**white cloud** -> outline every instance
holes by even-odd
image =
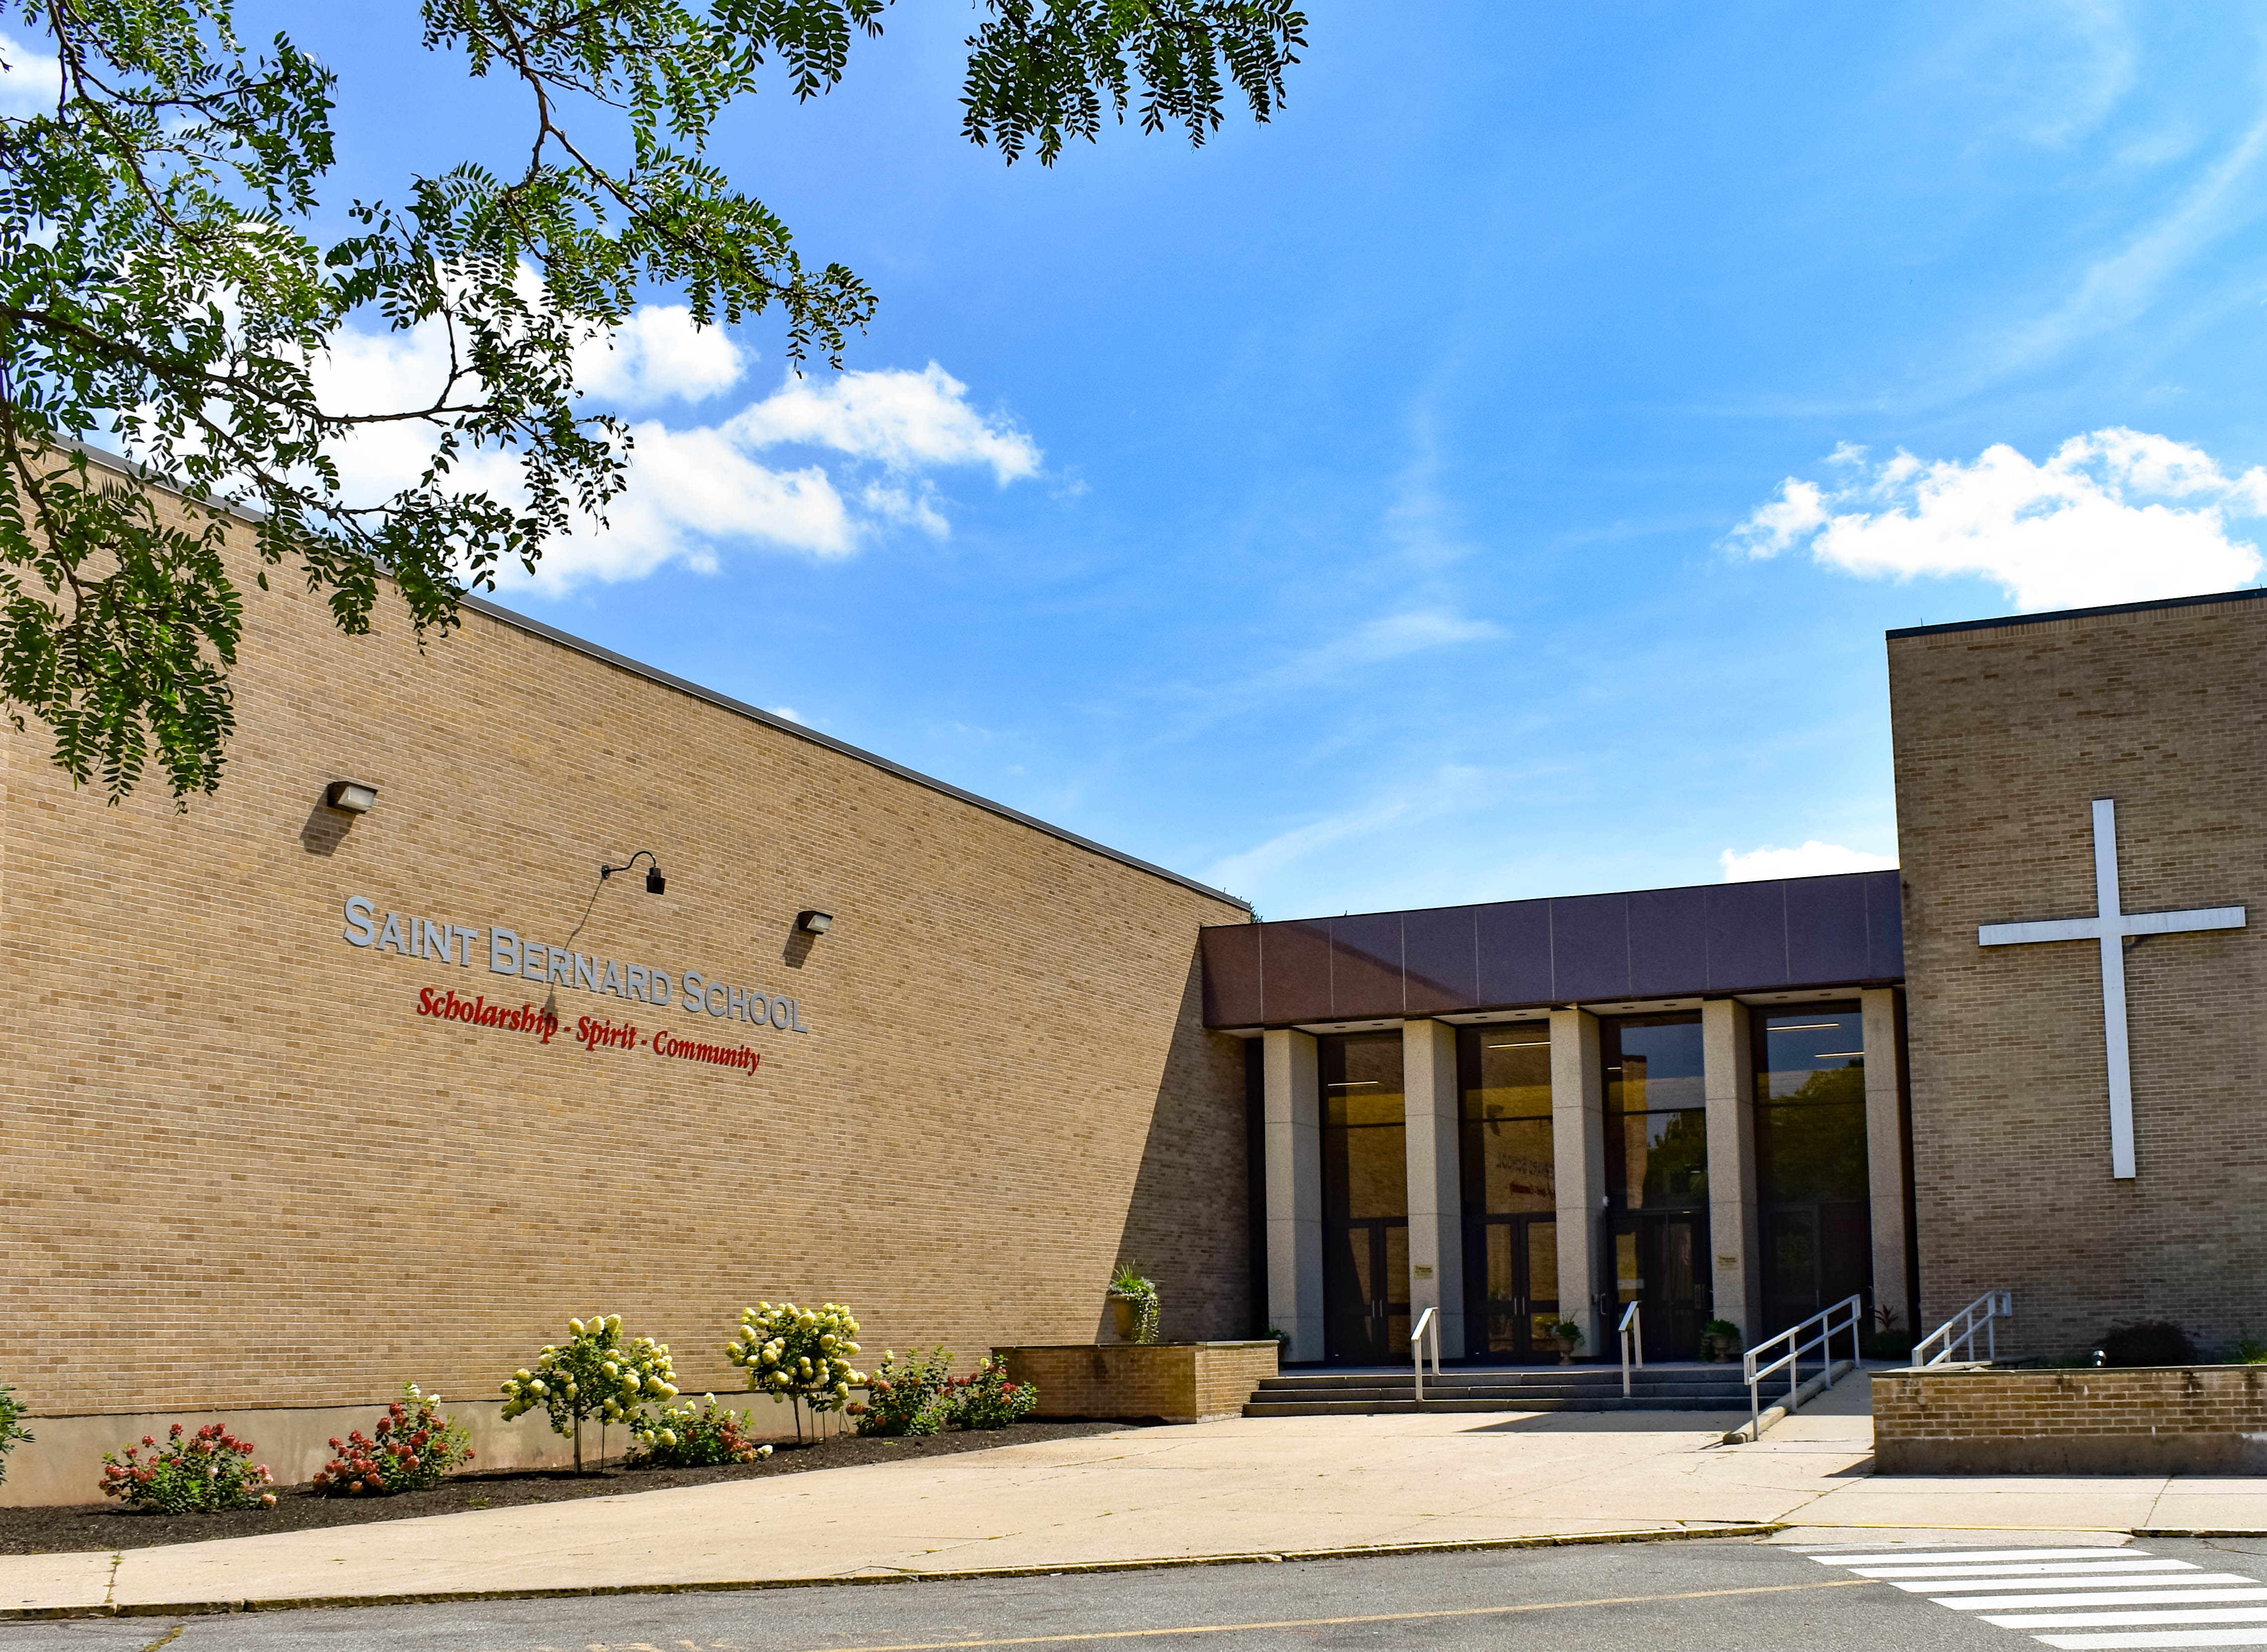
[[[1383,662],[1433,648],[1502,636],[1501,628],[1489,621],[1466,618],[1440,610],[1413,610],[1369,620],[1324,652],[1329,659],[1341,662],[1350,659],[1368,662]]]
[[[830,381],[789,376],[774,394],[737,413],[727,425],[734,439],[753,449],[789,443],[826,447],[902,471],[937,466],[988,465],[999,485],[1037,475],[1043,453],[1024,434],[971,407],[965,400],[966,387],[933,362],[923,370],[847,371]]]
[[[586,523],[547,549],[533,583],[554,596],[586,582],[637,580],[671,562],[714,573],[723,547],[736,543],[831,559],[851,556],[878,530],[906,527],[941,539],[951,530],[929,471],[971,467],[989,469],[1001,486],[1037,474],[1043,455],[1025,434],[968,406],[965,387],[932,362],[924,370],[882,369],[847,373],[829,383],[796,379],[715,423],[681,428],[651,418],[629,427],[634,445],[628,488],[608,508],[606,526]],[[591,346],[577,369],[596,402],[627,406],[716,396],[743,376],[746,359],[723,334],[695,329],[683,306],[642,308],[612,341]],[[446,380],[446,335],[429,325],[405,334],[342,331],[314,371],[322,404],[341,412],[392,409],[431,402]],[[381,498],[415,479],[431,450],[429,432],[413,422],[374,428],[353,436],[338,452],[342,483],[356,499]],[[481,454],[459,464],[453,474],[464,484],[512,497],[519,486],[517,465],[507,455]],[[795,465],[764,462],[770,450],[793,445],[818,448],[838,457]]]
[[[1390,786],[1383,800],[1327,816],[1285,831],[1250,849],[1218,860],[1203,876],[1214,887],[1229,889],[1244,887],[1337,845],[1368,838],[1390,829],[1411,826],[1460,808],[1483,777],[1479,769],[1449,764],[1415,785]]]
[[[1829,459],[1835,475],[1823,484],[1791,477],[1725,539],[1728,549],[1764,559],[1807,544],[1815,560],[1862,577],[1976,576],[1994,581],[2024,610],[2137,601],[2234,588],[2257,581],[2263,562],[2253,543],[2230,535],[2229,520],[2267,515],[2267,468],[2230,475],[2205,450],[2159,435],[2113,427],[2070,438],[2043,464],[1997,443],[1971,461],[1922,461],[1902,450],[1880,464],[1846,443]]]
[[[719,329],[697,327],[688,306],[649,304],[635,311],[627,324],[610,336],[593,339],[576,353],[576,381],[594,400],[644,408],[671,399],[697,402],[724,391],[740,380],[752,356]]]
[[[26,47],[11,36],[0,33],[0,64],[4,64],[4,72],[0,72],[0,113],[20,117],[55,111],[61,87],[60,63],[56,58]]]
[[[1812,839],[1793,849],[1766,846],[1743,852],[1725,849],[1720,857],[1726,881],[1742,881],[1809,876],[1895,868],[1898,864],[1895,856],[1886,856]]]
[[[794,707],[782,705],[768,708],[772,714],[788,720],[799,723],[806,721]]]

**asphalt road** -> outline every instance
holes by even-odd
[[[1862,1575],[1863,1546],[1814,1556],[1752,1541],[1674,1542],[1042,1577],[204,1617],[0,1625],[0,1652],[267,1652],[415,1648],[423,1652],[928,1652],[954,1646],[1138,1651],[1206,1647],[1266,1652],[1338,1648],[1496,1648],[1527,1641],[1562,1652],[1704,1648],[1712,1652],[1865,1648],[1867,1652],[2036,1652],[2038,1648],[2267,1644],[2267,1540],[2151,1541],[2122,1550],[2045,1555],[2007,1583],[1926,1572],[1919,1586]],[[1906,1554],[1892,1567],[1975,1566],[1961,1553]],[[2013,1627],[1992,1620],[2009,1613],[2038,1620]]]

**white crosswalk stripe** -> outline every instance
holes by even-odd
[[[1942,1597],[1964,1592],[2034,1590],[2043,1591],[2080,1588],[2109,1590],[2160,1586],[2176,1581],[2191,1584],[2207,1582],[2224,1584],[2255,1583],[2254,1579],[2234,1574],[2201,1572],[2123,1574],[2107,1570],[2096,1575],[2043,1576],[2017,1575],[1987,1578],[1967,1578],[1919,1581],[1883,1578],[1903,1590]]]
[[[2267,1585],[2245,1575],[2209,1571],[2191,1562],[2153,1557],[2144,1550],[2124,1549],[1935,1550],[1882,1553],[1812,1553],[1810,1560],[1931,1598],[1934,1604],[2009,1629],[2040,1631],[2030,1638],[2059,1652],[2111,1652],[2122,1648],[2267,1646]]]

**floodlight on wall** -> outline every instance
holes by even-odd
[[[325,800],[328,807],[344,813],[357,815],[370,811],[374,805],[378,788],[366,783],[349,780],[336,780],[326,787]]]
[[[816,936],[828,932],[834,920],[831,914],[818,910],[804,910],[798,913],[796,921],[796,928],[800,932]]]
[[[632,869],[640,859],[647,859],[649,866],[645,879],[645,886],[648,893],[657,895],[665,893],[666,881],[651,851],[642,850],[634,853],[622,866],[602,866],[599,877],[602,883],[615,873]]]

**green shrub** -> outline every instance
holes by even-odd
[[[4,1382],[0,1382],[0,1481],[4,1481],[7,1455],[18,1443],[31,1443],[34,1436],[20,1426],[24,1410],[11,1387]]]
[[[922,1436],[939,1432],[950,1417],[943,1396],[950,1378],[951,1356],[940,1346],[925,1358],[917,1350],[900,1362],[892,1351],[886,1351],[884,1363],[868,1381],[868,1400],[850,1407],[858,1433],[863,1436]]]
[[[950,1380],[944,1399],[951,1420],[968,1429],[998,1429],[1027,1415],[1037,1405],[1039,1393],[1035,1384],[1014,1382],[1008,1378],[1004,1359],[994,1354],[972,1376]]]
[[[625,1466],[633,1468],[698,1467],[759,1461],[774,1454],[770,1444],[757,1445],[749,1436],[753,1413],[741,1414],[720,1406],[711,1393],[698,1410],[691,1406],[642,1413],[631,1422],[632,1445],[625,1458]]]
[[[547,1411],[554,1433],[573,1438],[576,1472],[583,1472],[582,1424],[593,1418],[602,1426],[625,1422],[642,1406],[671,1401],[678,1396],[669,1349],[648,1337],[624,1341],[618,1314],[569,1320],[570,1341],[563,1347],[545,1346],[533,1371],[523,1367],[502,1385],[504,1420],[511,1420],[539,1406]]]
[[[2267,1364],[2267,1341],[2263,1341],[2246,1331],[2239,1334],[2233,1363],[2246,1364]]]
[[[385,1495],[433,1488],[473,1457],[466,1428],[439,1412],[440,1394],[424,1395],[415,1383],[406,1383],[401,1400],[390,1403],[368,1437],[354,1429],[343,1442],[334,1436],[329,1443],[336,1456],[312,1477],[312,1488],[319,1495]]]
[[[855,1338],[859,1326],[846,1305],[828,1303],[817,1311],[801,1309],[792,1303],[764,1304],[744,1311],[740,1332],[724,1351],[729,1360],[745,1370],[747,1388],[778,1399],[802,1401],[816,1412],[838,1412],[848,1407],[852,1387],[866,1383],[866,1376],[852,1368],[849,1357],[861,1350]]]
[[[237,1439],[217,1421],[185,1437],[184,1425],[174,1423],[162,1445],[153,1436],[144,1436],[139,1446],[127,1445],[121,1453],[105,1452],[100,1487],[103,1495],[166,1515],[275,1506],[269,1468],[250,1463],[253,1443]],[[151,1448],[149,1458],[142,1457],[143,1448]]]

